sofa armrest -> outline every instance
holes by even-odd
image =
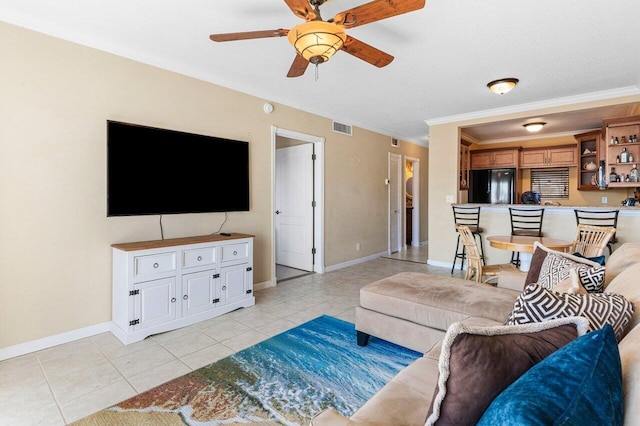
[[[313,417],[310,422],[310,426],[342,426],[353,425],[356,424],[344,416],[334,409],[328,408]]]
[[[524,284],[527,276],[527,272],[519,271],[502,271],[498,276],[497,288],[499,287],[521,292],[524,290]]]

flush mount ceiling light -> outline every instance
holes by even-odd
[[[537,132],[541,130],[546,123],[544,122],[534,122],[530,123],[527,123],[522,126],[529,132]]]
[[[488,83],[487,86],[494,93],[502,95],[507,93],[513,89],[519,81],[517,78],[502,78],[504,79],[495,80]]]

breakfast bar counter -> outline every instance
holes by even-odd
[[[545,208],[542,229],[544,237],[560,240],[573,241],[575,236],[577,225],[574,210],[600,211],[615,210],[619,211],[616,236],[618,241],[613,247],[614,251],[618,247],[627,242],[640,242],[640,207],[608,206],[587,207],[583,206],[536,205],[482,204],[454,204],[468,207],[477,206],[481,207],[480,220],[479,226],[484,230],[482,235],[486,242],[485,249],[487,264],[494,264],[509,263],[511,255],[509,251],[491,246],[486,239],[488,236],[507,235],[511,234],[509,207],[520,208]],[[451,263],[430,259],[429,264],[436,266],[451,266]],[[456,234],[451,215],[451,239],[455,242]]]

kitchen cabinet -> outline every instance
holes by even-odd
[[[634,187],[638,186],[638,182],[634,181],[626,182],[625,180],[632,168],[640,163],[640,143],[636,141],[639,134],[640,136],[640,116],[632,116],[627,117],[602,120],[605,127],[605,142],[607,146],[606,162],[607,166],[606,176],[610,177],[613,168],[621,181],[613,182],[608,178],[608,184],[610,188],[623,187]],[[625,149],[629,157],[629,161],[623,162],[620,156]]]
[[[253,236],[242,234],[231,234],[230,236],[212,235],[112,245],[113,265],[112,312],[111,332],[125,344],[139,341],[150,335],[168,331],[218,316],[242,307],[255,305],[253,293]]]
[[[577,145],[561,145],[541,148],[523,148],[520,154],[520,168],[540,168],[563,167],[577,166]]]
[[[603,138],[601,130],[597,130],[580,134],[574,136],[578,144],[577,149],[580,160],[578,164],[579,170],[579,175],[577,181],[577,190],[598,190],[598,169],[600,161],[604,159],[604,153],[601,148]]]
[[[515,147],[512,148],[489,149],[485,150],[476,150],[470,151],[471,170],[497,168],[518,168],[518,154],[521,148]]]

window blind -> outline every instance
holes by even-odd
[[[569,199],[569,172],[568,168],[550,168],[548,169],[531,169],[531,190],[539,193],[541,198],[558,199]]]

